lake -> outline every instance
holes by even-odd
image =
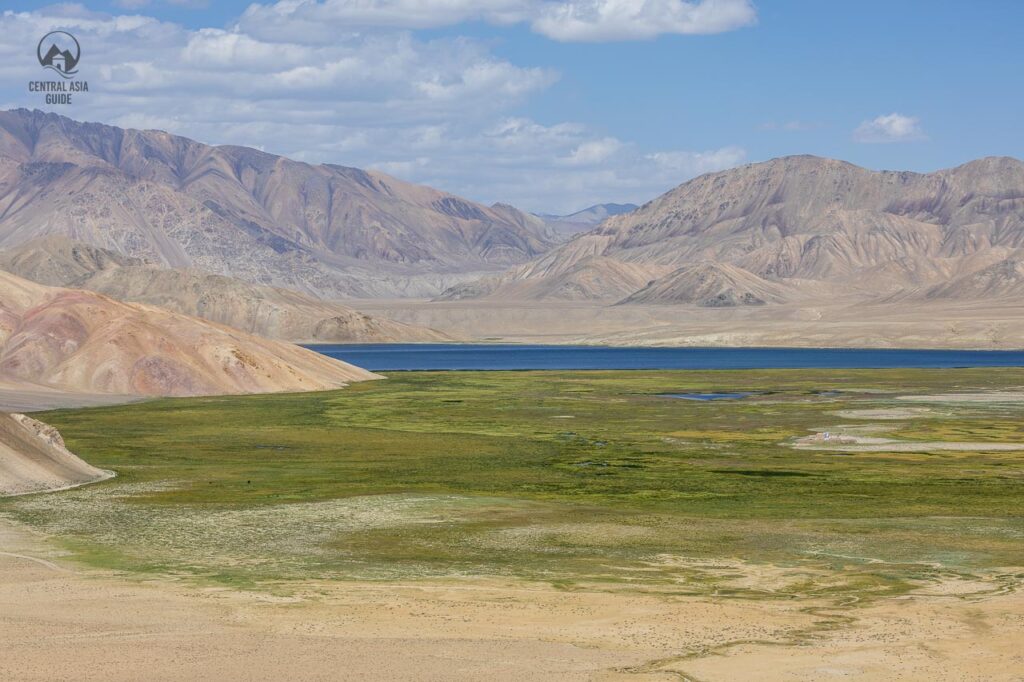
[[[375,371],[422,370],[543,370],[648,369],[759,369],[782,368],[931,368],[1024,366],[1024,351],[913,350],[895,349],[696,348],[653,348],[585,346],[496,344],[326,344],[306,346],[323,354]]]

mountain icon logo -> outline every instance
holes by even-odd
[[[39,42],[37,49],[37,57],[41,66],[57,71],[63,78],[70,78],[77,72],[76,67],[79,63],[81,51],[77,39],[72,35],[64,31],[52,31],[44,36]]]

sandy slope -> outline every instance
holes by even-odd
[[[114,473],[96,468],[88,464],[66,449],[60,434],[53,427],[21,414],[0,414],[0,496],[15,495],[57,490],[111,478]]]
[[[63,408],[90,407],[130,403],[146,399],[142,396],[107,393],[76,392],[38,386],[30,386],[20,382],[10,383],[0,382],[0,412],[15,412],[24,413]]]
[[[45,287],[0,271],[0,381],[76,391],[144,395],[188,395],[323,390],[377,377],[361,369],[287,343],[263,339],[231,328],[146,305],[122,303],[92,292]]]
[[[165,581],[136,582],[67,565],[51,547],[22,528],[0,520],[0,675],[4,680],[279,680],[283,679],[438,680],[893,680],[1019,680],[1024,660],[1024,594],[965,595],[972,587],[951,582],[914,597],[883,601],[865,608],[816,608],[825,604],[676,597],[585,590],[564,591],[533,584],[478,579],[445,582],[310,584],[281,595],[188,587]]]

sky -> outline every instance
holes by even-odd
[[[252,3],[218,0],[100,0],[61,4],[7,0],[0,2],[0,108],[29,107],[123,127],[161,129],[212,144],[245,145],[304,161],[371,168],[487,203],[504,202],[535,212],[566,214],[599,202],[644,202],[699,174],[791,154],[813,154],[843,159],[870,168],[928,172],[992,154],[1024,158],[1024,41],[1024,3],[1013,0],[887,0],[283,0]],[[36,61],[36,46],[45,33],[56,28],[74,33],[83,49],[77,77],[90,85],[69,104],[48,104],[27,83],[56,77]]]

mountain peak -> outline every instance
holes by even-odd
[[[329,164],[313,165],[239,145],[213,146],[161,131],[144,131],[79,121],[36,110],[0,111],[0,156],[14,162],[17,170],[0,194],[10,207],[0,225],[0,247],[15,246],[36,237],[58,233],[171,267],[196,267],[257,283],[288,287],[336,298],[350,296],[436,295],[461,272],[495,270],[523,262],[548,250],[555,243],[542,221],[506,205],[496,209],[434,189],[405,182],[375,172]]]

